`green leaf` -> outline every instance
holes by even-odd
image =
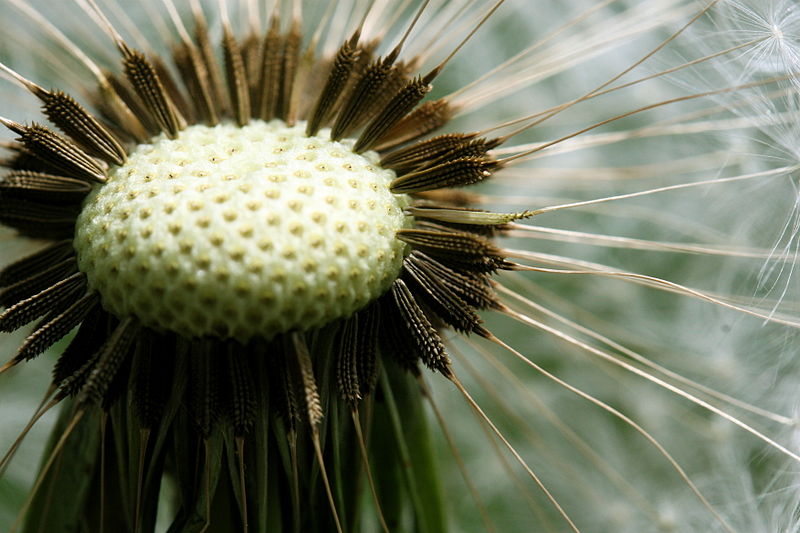
[[[438,533],[447,531],[446,516],[440,478],[420,389],[410,374],[392,364],[384,364],[380,380],[394,441],[401,461],[400,468],[414,513],[417,529],[422,533]]]
[[[51,532],[74,533],[85,531],[88,526],[87,510],[95,508],[98,500],[96,479],[100,446],[99,413],[93,410],[86,413],[77,424],[47,473],[37,493],[33,496],[23,533],[47,533]],[[71,402],[67,401],[63,406],[50,438],[43,460],[43,464],[48,460],[53,449],[72,420],[74,415]]]

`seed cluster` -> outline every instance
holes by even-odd
[[[354,155],[347,143],[334,142],[323,136],[305,137],[303,123],[290,128],[277,119],[269,123],[255,120],[243,128],[230,124],[188,127],[174,140],[163,137],[139,147],[110,175],[109,182],[90,195],[77,222],[75,244],[81,270],[101,295],[104,306],[118,316],[136,316],[143,325],[192,337],[213,336],[246,340],[255,336],[270,338],[279,332],[308,329],[349,315],[387,290],[400,271],[405,245],[394,236],[406,224],[403,212],[408,197],[389,193],[388,186],[396,174],[378,167],[376,154]]]
[[[74,395],[77,418],[100,408],[108,413],[114,442],[131,443],[131,434],[145,439],[117,459],[144,472],[135,491],[124,482],[123,507],[140,513],[125,517],[137,531],[151,531],[155,523],[136,523],[142,517],[154,517],[166,464],[176,472],[181,509],[169,530],[217,527],[208,513],[210,499],[241,504],[237,524],[256,523],[255,511],[265,500],[279,506],[278,523],[260,524],[258,530],[339,531],[337,513],[306,513],[299,502],[314,510],[328,505],[323,457],[350,466],[353,489],[341,491],[360,500],[361,437],[347,425],[348,417],[380,432],[373,397],[388,405],[393,394],[414,396],[403,370],[419,375],[421,364],[451,379],[455,377],[439,331],[445,328],[489,337],[477,311],[500,307],[490,278],[496,270],[515,268],[491,239],[527,213],[490,213],[470,208],[472,195],[457,189],[489,179],[504,164],[491,153],[504,140],[473,133],[433,134],[457,112],[447,98],[423,101],[445,63],[417,76],[418,56],[401,57],[402,45],[386,51],[356,30],[334,53],[307,54],[299,22],[281,23],[280,1],[266,31],[236,35],[223,16],[221,54],[215,53],[202,9],[193,9],[195,35],[173,43],[172,66],[113,37],[122,59],[119,74],[104,71],[89,110],[67,94],[25,81],[54,128],[0,119],[15,135],[0,183],[0,222],[50,245],[0,270],[0,332],[32,324],[32,331],[2,370],[33,358],[74,331],[53,370],[54,403]],[[239,465],[231,480],[240,493],[218,496],[229,484],[208,482],[224,466]],[[294,467],[283,473],[270,462],[290,446]],[[402,510],[418,490],[391,486]],[[100,497],[87,497],[93,517]],[[398,473],[408,466],[395,452]]]

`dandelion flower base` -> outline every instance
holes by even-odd
[[[141,145],[88,197],[77,222],[75,244],[81,270],[102,297],[103,305],[118,316],[136,316],[143,325],[192,337],[214,336],[244,341],[255,336],[270,338],[278,333],[312,328],[351,314],[385,292],[400,272],[405,244],[394,236],[406,223],[407,196],[392,194],[387,187],[396,174],[379,166],[377,153],[353,154],[350,141],[331,141],[327,131],[307,138],[304,122],[289,128],[282,120],[254,121],[241,128],[231,122],[212,127],[197,125],[185,129],[174,140],[161,135],[150,144]]]

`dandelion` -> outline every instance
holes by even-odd
[[[291,2],[143,3],[143,14],[114,2],[70,1],[70,19],[59,20],[60,8],[9,0],[7,10],[36,36],[32,63],[0,62],[4,78],[40,102],[50,126],[5,115],[0,121],[12,134],[0,189],[0,221],[20,235],[40,241],[35,251],[9,262],[2,273],[0,328],[9,333],[32,324],[2,373],[20,375],[54,345],[53,377],[40,405],[0,462],[6,475],[28,432],[58,404],[61,413],[34,484],[10,526],[12,530],[251,531],[530,531],[755,530],[769,523],[790,529],[796,494],[784,463],[800,461],[792,437],[796,334],[797,217],[762,225],[768,246],[738,225],[754,190],[762,203],[795,187],[797,163],[753,165],[729,150],[712,146],[759,124],[751,111],[731,119],[747,91],[793,87],[794,35],[781,20],[797,20],[791,4],[777,6],[778,20],[738,3],[667,0],[627,6],[613,0],[574,6],[558,26],[543,20],[537,40],[457,87],[440,91],[454,65],[476,51],[486,31],[531,8],[526,2]],[[686,51],[698,32],[732,10],[773,28]],[[748,55],[764,76],[741,75],[691,92],[662,83],[664,77],[723,69]],[[590,83],[564,98],[561,83],[578,69]],[[60,89],[46,89],[30,65],[51,65]],[[545,94],[555,79],[557,100],[531,105],[531,90]],[[678,63],[644,70],[666,51],[681,54]]]

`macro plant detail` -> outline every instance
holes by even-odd
[[[272,15],[269,32],[239,42],[226,22],[223,43],[224,66],[217,65],[201,10],[195,11],[196,39],[177,43],[173,56],[181,81],[123,40],[92,1],[87,12],[106,26],[122,57],[123,76],[104,75],[94,104],[103,114],[99,119],[63,92],[46,90],[3,67],[42,101],[45,115],[63,134],[44,126],[2,120],[18,136],[2,187],[2,221],[25,235],[51,240],[50,245],[4,269],[2,329],[7,332],[39,320],[6,369],[37,356],[78,326],[78,331],[55,365],[53,403],[74,396],[74,409],[64,439],[100,407],[116,442],[138,432],[139,440],[117,462],[139,461],[135,490],[119,487],[122,506],[114,518],[137,531],[153,529],[162,477],[174,468],[182,500],[173,527],[184,530],[220,520],[246,530],[254,519],[258,530],[343,530],[340,513],[357,507],[358,490],[351,488],[338,512],[324,464],[347,459],[359,471],[360,402],[374,392],[385,358],[415,374],[420,361],[449,377],[452,372],[436,327],[486,334],[474,310],[497,305],[487,276],[508,265],[487,237],[515,217],[466,209],[455,193],[442,192],[433,200],[423,195],[484,180],[498,164],[487,152],[498,143],[464,133],[416,141],[448,120],[446,107],[433,113],[417,106],[444,63],[423,77],[412,76],[412,65],[399,61],[402,43],[383,58],[355,31],[330,62],[303,55],[298,20],[284,33],[280,9]],[[319,426],[335,409],[352,416],[356,432],[323,450]],[[267,447],[287,452],[284,478],[268,487],[254,475],[269,469]],[[248,515],[266,500],[283,500],[282,511],[266,521]],[[302,510],[318,497],[327,497],[332,511],[329,517],[311,517]],[[211,510],[226,491],[234,508],[215,518]],[[83,523],[98,499],[87,493],[83,502]],[[110,482],[100,479],[101,509],[109,499]],[[219,476],[227,463],[237,472],[230,481]],[[103,508],[96,526],[103,530],[111,514]],[[400,528],[401,517],[389,515],[385,527]],[[313,452],[298,442],[298,433],[313,440]],[[272,435],[265,428],[279,418],[281,429]],[[129,404],[133,417],[114,413]],[[387,380],[380,394],[391,394]],[[202,456],[200,472],[191,472]]]
[[[617,521],[634,531],[642,519],[613,515],[592,530],[592,515],[577,508],[512,442],[515,429],[526,425],[465,352],[471,350],[517,387],[515,372],[486,351],[491,346],[614,421],[647,447],[696,508],[690,522],[732,532],[744,528],[716,491],[701,485],[664,439],[626,412],[613,391],[590,392],[557,376],[561,362],[514,349],[497,317],[522,326],[528,345],[541,335],[591,357],[613,378],[628,374],[693,406],[697,427],[705,428],[711,415],[727,421],[783,459],[800,460],[789,440],[761,423],[795,426],[783,404],[761,408],[668,368],[672,348],[624,333],[625,326],[609,324],[597,310],[541,284],[561,275],[561,285],[592,277],[674,295],[763,325],[763,339],[783,339],[781,367],[790,376],[797,318],[792,271],[797,262],[797,228],[784,222],[776,243],[748,247],[728,242],[720,231],[658,212],[683,242],[658,236],[620,237],[588,229],[598,221],[584,211],[666,193],[789,175],[790,189],[796,165],[744,170],[737,159],[682,146],[658,164],[676,174],[676,182],[561,201],[540,201],[519,182],[539,157],[618,143],[686,131],[752,130],[760,124],[742,99],[750,91],[772,90],[766,100],[786,105],[777,120],[792,120],[794,72],[730,78],[724,68],[787,36],[777,31],[736,40],[672,67],[624,83],[621,79],[713,17],[737,12],[739,2],[664,0],[642,8],[608,0],[576,12],[563,26],[471,82],[442,97],[434,90],[452,62],[502,14],[507,2],[329,2],[321,8],[302,2],[147,3],[144,8],[171,50],[158,53],[117,1],[76,0],[70,4],[106,47],[100,55],[75,43],[30,4],[8,1],[95,79],[82,99],[38,84],[16,67],[0,63],[3,76],[38,99],[51,126],[0,118],[13,135],[0,188],[0,221],[21,236],[41,240],[39,250],[7,264],[0,274],[0,329],[10,333],[28,325],[29,332],[1,374],[12,374],[57,344],[52,382],[33,418],[0,461],[5,474],[31,426],[59,404],[61,413],[38,476],[12,530],[245,531],[447,531],[450,518],[429,416],[439,425],[484,530],[500,530],[459,452],[426,368],[447,383],[477,420],[508,478],[520,485],[534,516],[520,522],[547,530],[604,531]],[[755,295],[720,292],[613,265],[616,258],[550,253],[547,240],[726,259],[763,262]],[[552,106],[515,108],[512,116],[463,129],[456,119],[537,82],[550,68],[558,70],[663,27],[670,30],[580,95]],[[624,107],[544,141],[538,136],[573,108],[680,71],[722,74],[719,86]],[[644,523],[675,531],[668,513],[650,504],[593,447],[592,436],[578,436],[520,383],[525,408],[534,404],[587,461],[642,512]],[[568,42],[545,60],[536,54],[548,41],[603,12],[620,37],[587,32],[577,54]],[[584,133],[664,107],[673,115],[620,133]],[[558,229],[528,222],[575,211],[579,229]],[[635,165],[590,169],[640,179],[653,170]],[[579,468],[545,447],[566,480]],[[502,412],[491,417],[472,389],[484,389]],[[751,469],[761,490],[769,490],[768,473]],[[500,418],[519,420],[503,431]],[[621,208],[614,216],[641,217]],[[659,294],[647,301],[665,306]]]

